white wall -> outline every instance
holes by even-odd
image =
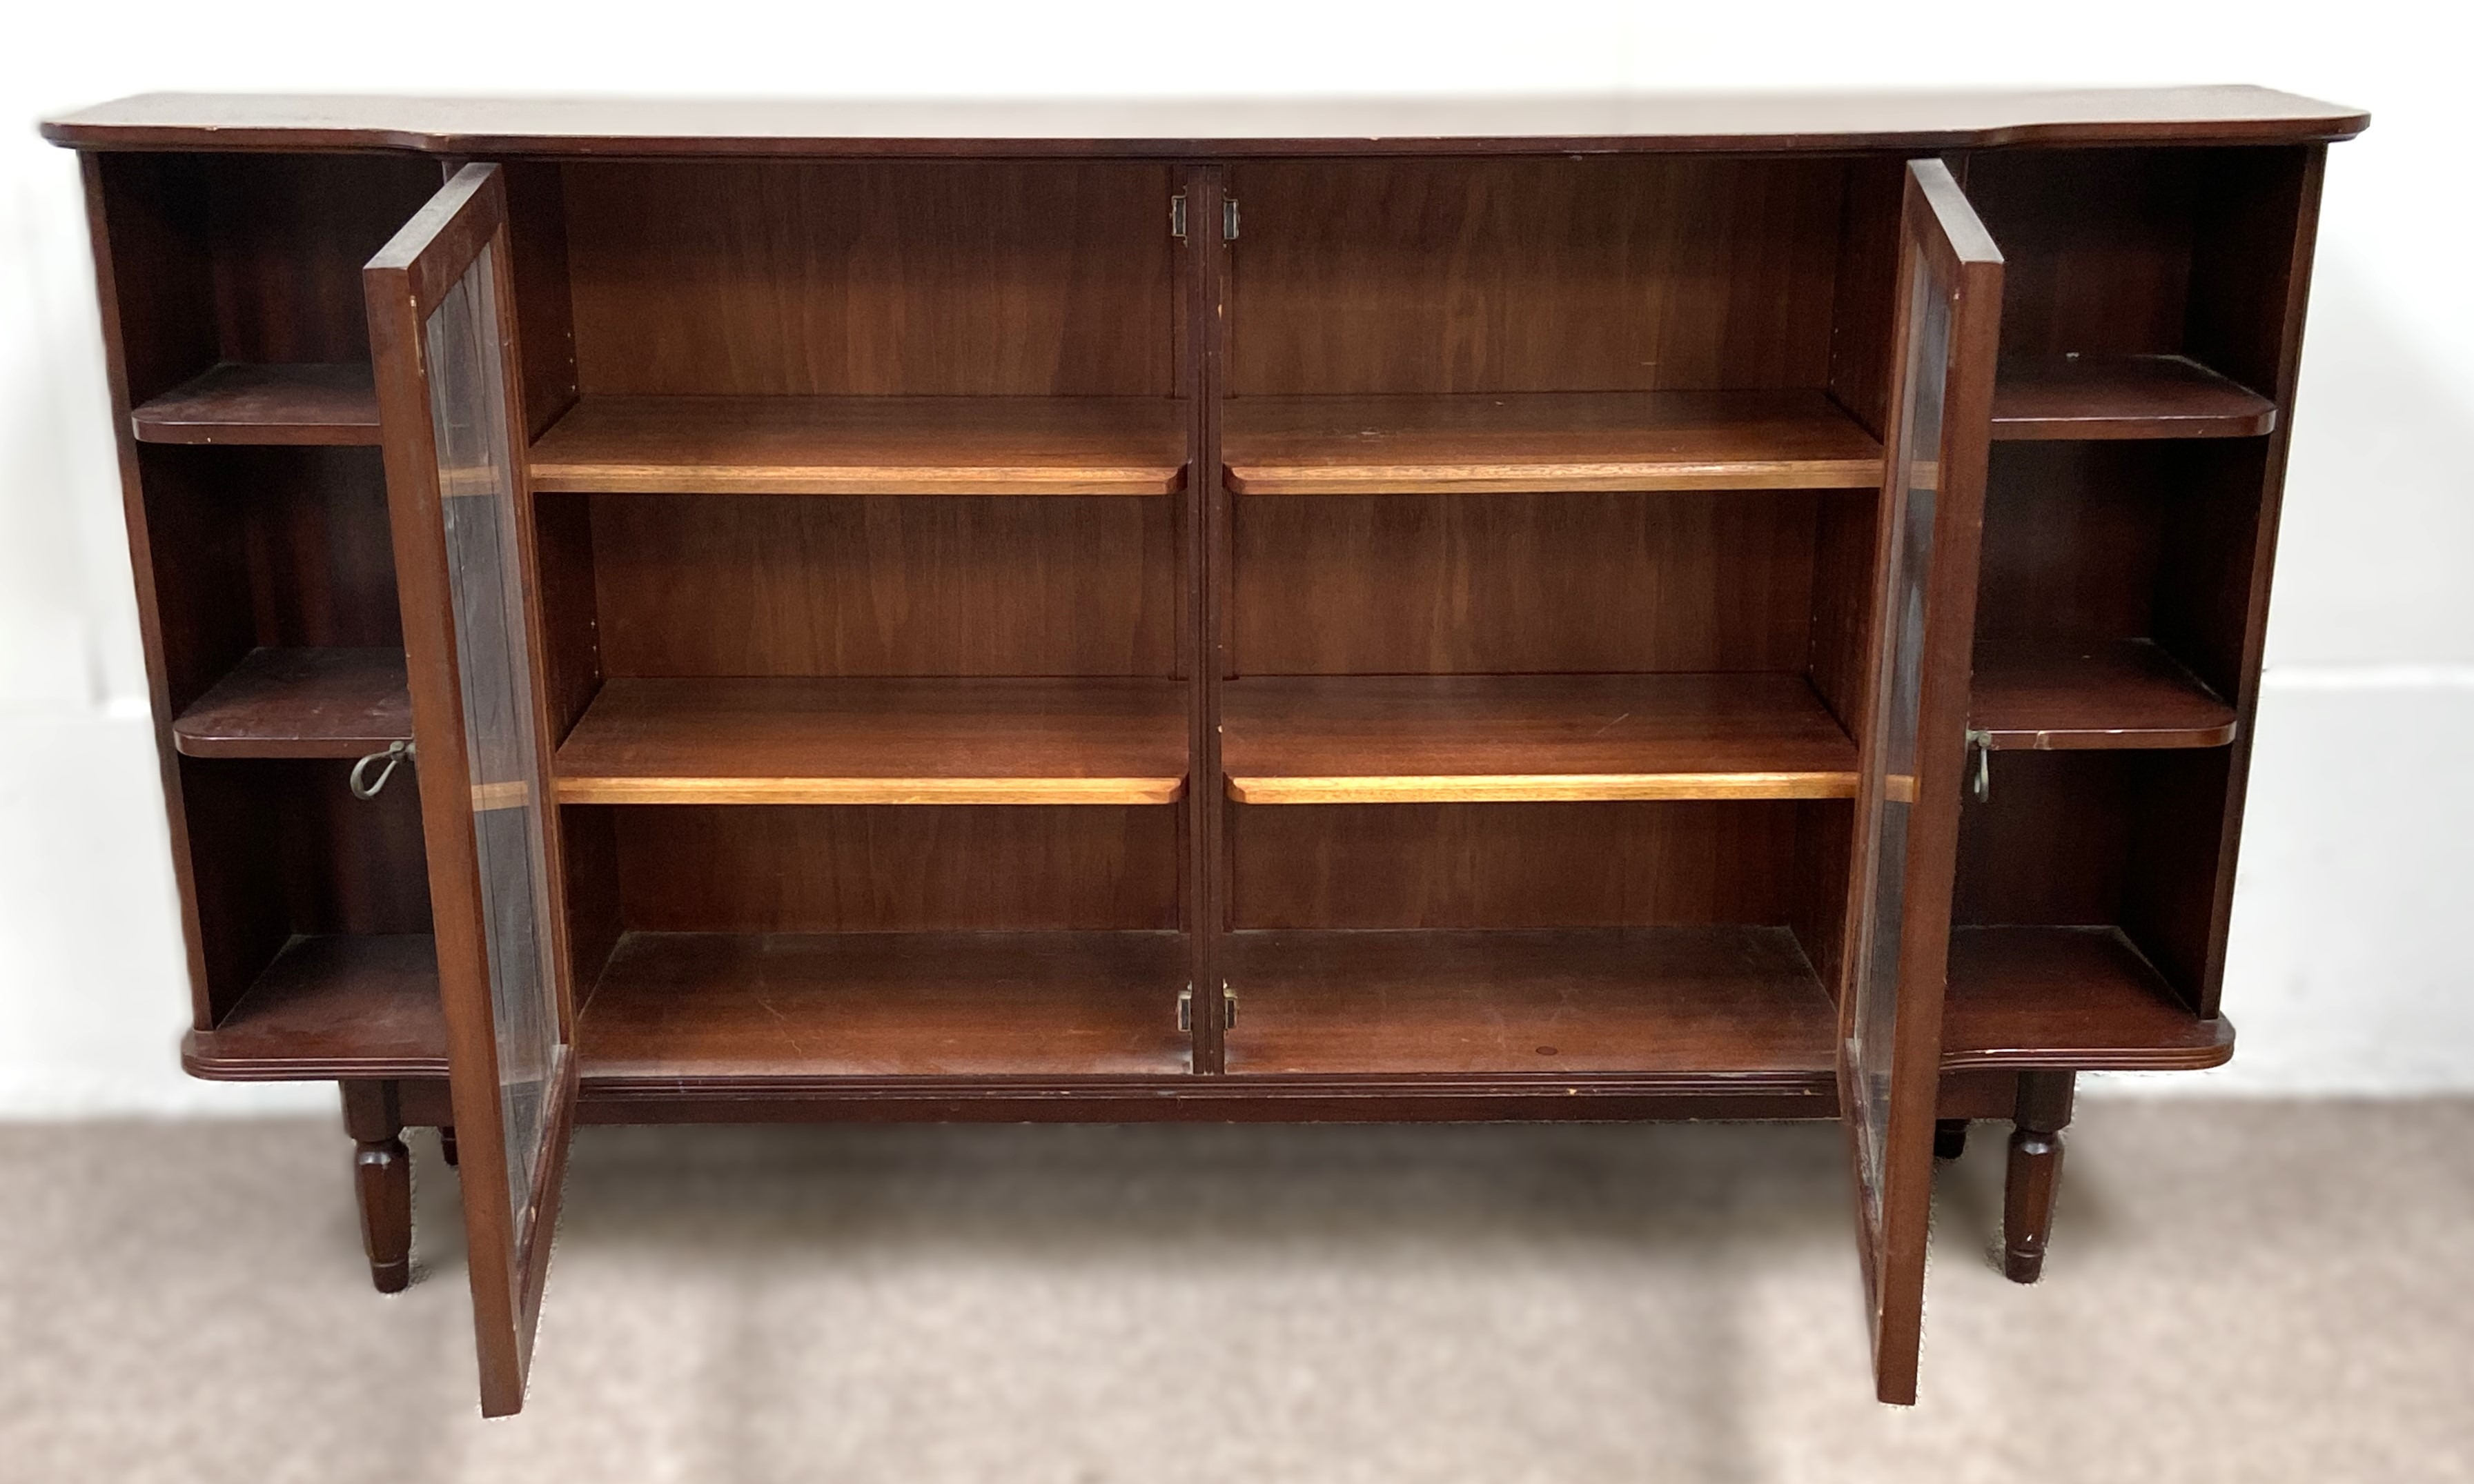
[[[2235,1067],[2164,1086],[2324,1091],[2474,1089],[2474,982],[2458,933],[2474,865],[2474,773],[2455,765],[2474,729],[2474,299],[2465,149],[2474,135],[2462,69],[2474,44],[2465,8],[2383,0],[2346,5],[2081,0],[2068,6],[1916,3],[1369,5],[1256,0],[1215,6],[1017,3],[594,5],[508,0],[476,7],[133,1],[21,12],[0,56],[0,1114],[329,1106],[326,1090],[192,1084],[174,1065],[185,1000],[73,159],[34,137],[37,115],[141,90],[981,94],[1809,87],[2258,82],[2370,108],[2375,128],[2331,158],[2227,998],[2244,1039]]]

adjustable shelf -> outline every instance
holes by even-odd
[[[1229,798],[1252,804],[1851,798],[1856,790],[1855,745],[1802,676],[1757,673],[1605,676],[1429,676],[1255,678],[1230,682],[1225,686],[1223,757]]]
[[[1178,1025],[1177,993],[1189,971],[1184,937],[1175,932],[1090,931],[1008,933],[940,932],[793,934],[628,933],[622,937],[579,1017],[578,1047],[582,1078],[592,1091],[685,1090],[694,1084],[790,1086],[826,1079],[881,1076],[1178,1075],[1189,1071],[1191,1039]]]
[[[253,651],[177,718],[171,727],[176,750],[184,755],[206,758],[293,758],[357,757],[413,736],[404,656],[399,648],[259,648]]]
[[[2179,662],[2149,640],[2136,639],[2100,644],[2075,653],[1989,660],[1977,667],[1970,720],[1994,750],[2074,750],[2201,748],[2230,744],[2238,728],[2238,714]]]
[[[1306,494],[1828,489],[1879,486],[1884,466],[1880,443],[1818,390],[1421,395],[1248,396],[1225,404],[1224,454],[1228,490],[1239,494]]]
[[[1943,1025],[1943,1064],[1946,1068],[2196,1069],[2221,1065],[2231,1057],[2234,1034],[2228,1020],[2199,1018],[2118,927],[1975,926],[1953,931]]]
[[[1159,495],[1183,489],[1187,438],[1181,403],[1170,398],[995,396],[839,397],[586,395],[531,446],[532,487],[543,491],[689,493],[1063,495]]]
[[[1992,436],[1996,441],[2233,438],[2263,435],[2274,430],[2276,410],[2272,401],[2187,357],[2176,355],[2087,355],[2070,354],[2005,361],[2000,368],[1995,391]]]
[[[962,678],[958,679],[616,679],[608,681],[556,754],[557,795],[564,803],[943,804],[1160,804],[1182,798],[1187,765],[1186,695],[1181,682],[1155,680]]]
[[[1225,1043],[1229,1073],[1533,1073],[1547,1077],[1588,1073],[1661,1075],[1763,1091],[1829,1087],[1835,1038],[1835,1011],[1789,929],[1764,926],[1675,926],[1639,928],[1456,931],[1242,931],[1231,936],[1227,981],[1238,1004]]]
[[[134,408],[132,418],[134,436],[140,443],[253,445],[377,445],[381,440],[371,367],[350,363],[225,364]]]
[[[215,1080],[266,1081],[356,1078],[444,1078],[448,1072],[447,1042],[432,940],[426,933],[393,935],[327,935],[297,937],[281,950],[211,1031],[190,1031],[183,1047],[183,1065],[193,1075]]]

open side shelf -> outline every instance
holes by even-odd
[[[1229,798],[1257,804],[1850,798],[1856,790],[1855,745],[1802,676],[1754,673],[1606,676],[1289,677],[1238,680],[1225,686],[1223,755]]]
[[[338,363],[252,364],[224,363],[135,408],[132,416],[133,435],[141,443],[255,445],[377,445],[382,441],[372,370],[367,364]]]
[[[1120,679],[615,679],[608,681],[556,754],[557,794],[561,803],[935,804],[1161,804],[1183,797],[1187,751],[1186,688],[1175,681]]]
[[[785,1089],[836,1078],[1184,1074],[1190,1069],[1191,1036],[1178,1025],[1177,995],[1189,972],[1185,937],[1176,932],[1087,931],[775,934],[629,933],[622,937],[581,1013],[578,1039],[581,1074],[589,1091],[693,1091],[696,1087]]]
[[[1953,934],[1943,1031],[1943,1068],[2197,1069],[2221,1065],[2231,1057],[2234,1036],[2230,1021],[2198,1018],[2118,927],[1977,926],[1956,928]]]
[[[1996,750],[2073,750],[2201,748],[2230,744],[2238,729],[2238,714],[2176,659],[2147,639],[2115,641],[2072,653],[1991,660],[1978,664],[1974,677],[1971,723]]]
[[[357,757],[413,736],[404,653],[393,648],[260,648],[253,651],[175,720],[172,729],[176,750],[185,755],[206,758],[293,758]]]
[[[2006,360],[2000,369],[1994,399],[1992,438],[2010,441],[2229,438],[2265,435],[2275,427],[2276,408],[2270,400],[2189,358],[2177,355],[2070,355]]]
[[[1182,490],[1187,457],[1183,405],[1172,398],[991,396],[672,396],[585,395],[532,445],[529,464],[532,486],[542,491],[687,493],[1069,495],[1160,495]]]
[[[191,1031],[183,1046],[183,1065],[194,1076],[214,1080],[279,1081],[352,1078],[444,1078],[448,1072],[447,1039],[432,939],[427,934],[299,936],[283,948],[212,1031]]]
[[[1881,445],[1819,391],[1241,396],[1225,404],[1224,458],[1227,489],[1239,494],[1308,494],[1830,489],[1878,486],[1884,468]]]
[[[1230,1074],[1530,1073],[1543,1077],[1616,1073],[1750,1090],[1799,1090],[1831,1085],[1836,1013],[1787,927],[1730,926],[1465,931],[1388,930],[1243,931],[1232,935],[1226,979],[1238,1007],[1225,1045]]]

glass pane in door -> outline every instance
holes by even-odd
[[[533,722],[533,698],[516,505],[493,249],[486,245],[423,324],[467,758],[473,841],[479,879],[506,1150],[513,1254],[524,1251],[560,1041],[544,827],[545,783]]]
[[[1849,1060],[1857,1081],[1852,1113],[1856,1124],[1859,1176],[1868,1220],[1878,1221],[1884,1176],[1896,1046],[1909,828],[1917,802],[1917,755],[1927,630],[1927,586],[1932,567],[1944,408],[1955,302],[1955,285],[1940,281],[1927,254],[1910,258],[1908,364],[1900,416],[1900,464],[1892,481],[1888,582],[1875,700],[1879,743],[1872,753],[1868,796],[1874,802],[1863,835],[1863,865],[1870,884],[1856,954]]]

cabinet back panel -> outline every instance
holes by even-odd
[[[1267,806],[1231,805],[1235,928],[1494,928],[1710,923],[1786,924],[1794,920],[1801,820],[1795,801],[1763,802]]]
[[[592,549],[602,672],[610,676],[1176,675],[1180,672],[1176,503],[1161,499],[1100,498],[839,497],[612,495],[592,497]]]
[[[1243,675],[1308,674],[1803,671],[1809,661],[1817,507],[1827,496],[1805,491],[1710,493],[1254,497],[1234,501],[1233,665]]]
[[[903,163],[574,163],[564,166],[577,375],[585,395],[1172,395],[1174,387],[1169,166],[1150,163],[1009,161]]]
[[[1966,160],[1966,193],[2005,256],[2001,345],[2002,354],[2176,352],[2182,349],[2194,234],[2195,158],[2193,151],[2041,151],[1978,153]]]
[[[1978,658],[2025,653],[2045,653],[2089,640],[2151,637],[2167,512],[2179,498],[2170,449],[2154,443],[2061,442],[1995,443],[1988,475],[1975,647]]]
[[[1829,383],[1831,320],[1848,162],[1842,159],[1700,157],[1246,161],[1231,167],[1231,191],[1241,204],[1241,235],[1231,254],[1228,385],[1231,395],[1630,390],[1822,387]]]
[[[414,156],[212,156],[206,168],[215,296],[223,359],[239,362],[355,362],[369,359],[361,268],[441,187],[440,163]]]
[[[630,930],[730,932],[1132,928],[1178,928],[1179,810],[1163,807],[1067,806],[642,806],[611,809],[621,922]]]

